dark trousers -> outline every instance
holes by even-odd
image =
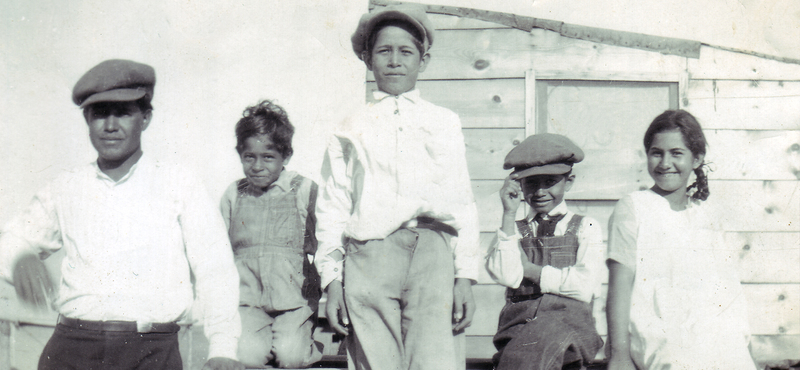
[[[69,327],[59,324],[44,349],[38,364],[39,370],[64,369],[89,370],[134,369],[182,369],[182,362],[179,350],[178,333],[147,333],[125,332],[99,331],[78,329]]]
[[[579,368],[584,364],[592,361],[603,343],[596,331],[589,304],[572,299],[550,294],[545,294],[539,298],[515,303],[508,303],[501,312],[498,332],[494,338],[494,343],[498,351],[493,358],[496,370],[559,370],[563,367],[575,366]]]

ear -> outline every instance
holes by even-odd
[[[695,169],[696,169],[703,164],[704,158],[704,154],[700,154],[700,155],[694,157],[692,166],[694,170]]]
[[[421,58],[419,72],[423,72],[426,68],[430,61],[431,56],[430,54],[426,52]]]
[[[372,60],[371,59],[371,55],[369,51],[366,50],[361,52],[361,58],[364,63],[365,63],[368,70],[372,71],[372,67],[371,64]]]
[[[288,164],[289,162],[292,157],[291,153],[290,155],[284,158],[283,162],[283,166],[289,165]]]
[[[573,185],[574,184],[575,176],[574,174],[570,173],[570,175],[565,178],[565,192],[569,191]]]
[[[143,112],[143,118],[142,127],[142,131],[145,131],[149,125],[152,117],[152,110],[148,110],[145,112]]]

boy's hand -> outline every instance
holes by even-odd
[[[32,254],[27,254],[18,259],[13,268],[13,277],[12,277],[17,295],[24,303],[30,304],[38,308],[48,309],[48,300],[53,297],[54,287],[49,273],[46,267],[38,257]]]
[[[345,336],[349,334],[348,326],[349,322],[348,314],[343,295],[343,291],[342,282],[338,280],[333,280],[326,289],[327,295],[326,314],[329,322],[335,331]]]
[[[506,178],[503,186],[500,190],[499,193],[504,209],[504,213],[515,215],[517,210],[524,198],[521,186],[515,176],[511,175]]]
[[[456,278],[454,286],[453,331],[456,333],[461,331],[470,326],[473,319],[474,313],[476,307],[471,288],[472,282],[470,279],[462,278]]]
[[[205,364],[202,369],[205,370],[245,370],[245,366],[239,362],[232,359],[221,357],[215,357],[208,360]]]

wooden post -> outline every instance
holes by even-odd
[[[11,370],[11,323],[8,321],[0,320],[0,370]]]

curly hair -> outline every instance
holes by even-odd
[[[671,130],[679,130],[683,138],[684,143],[691,152],[695,158],[706,153],[707,142],[700,125],[696,118],[691,114],[684,110],[667,110],[655,118],[650,125],[647,130],[644,137],[644,145],[646,152],[650,150],[655,134]],[[710,194],[708,183],[708,178],[705,170],[706,166],[704,162],[694,170],[697,178],[695,182],[686,188],[688,192],[695,188],[692,198],[698,200],[706,200]]]
[[[294,127],[290,122],[287,114],[283,108],[269,100],[263,100],[256,105],[247,107],[243,112],[242,117],[237,123],[235,129],[237,140],[236,148],[240,155],[245,147],[245,142],[248,138],[259,135],[267,135],[274,144],[277,151],[285,158],[293,154],[292,144],[292,139],[294,132]]]

